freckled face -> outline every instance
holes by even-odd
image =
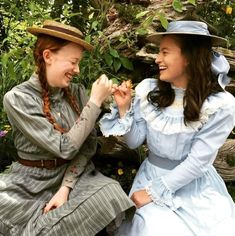
[[[57,52],[53,52],[48,49],[44,50],[43,54],[46,65],[46,72],[48,84],[52,87],[56,87],[61,88],[68,87],[72,79],[75,74],[79,74],[80,71],[79,66],[80,61],[82,58],[83,52],[83,48],[78,45],[74,43],[70,43],[58,50]]]
[[[186,88],[188,79],[186,72],[186,68],[188,64],[188,62],[184,55],[181,53],[181,49],[177,43],[176,39],[172,36],[168,35],[162,38],[160,45],[160,50],[158,55],[155,61],[156,64],[158,64],[160,73],[160,80],[168,82],[177,87],[179,87]]]

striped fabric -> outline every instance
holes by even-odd
[[[127,196],[118,182],[110,178],[104,176],[96,170],[93,164],[90,160],[96,149],[96,137],[93,128],[100,111],[94,104],[89,104],[85,106],[81,114],[79,122],[76,122],[76,116],[62,95],[59,90],[52,91],[52,112],[59,124],[70,130],[67,134],[63,135],[56,131],[43,115],[40,88],[37,78],[34,75],[30,80],[16,87],[5,96],[4,101],[4,105],[13,128],[15,140],[15,145],[18,150],[18,155],[22,158],[34,160],[37,159],[49,159],[57,157],[61,157],[67,159],[73,159],[70,163],[52,170],[42,169],[23,166],[18,162],[14,162],[6,173],[0,175],[0,235],[9,236],[33,236],[40,235],[53,236],[57,235],[70,236],[92,236],[104,228],[123,212],[133,207],[133,203]],[[60,207],[44,215],[42,210],[61,185],[62,184],[72,188],[67,202]],[[84,92],[73,84],[71,88],[77,96],[80,103],[85,105],[86,101]]]

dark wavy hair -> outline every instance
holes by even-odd
[[[218,83],[216,75],[212,73],[211,69],[212,53],[213,55],[211,39],[208,37],[203,36],[187,35],[172,35],[173,38],[178,45],[181,49],[181,53],[185,56],[189,63],[186,69],[186,72],[188,76],[188,80],[187,87],[185,92],[183,104],[184,104],[184,120],[185,124],[192,121],[198,121],[200,117],[200,111],[204,101],[210,95],[218,92],[223,91]],[[170,106],[173,102],[175,98],[175,94],[169,82],[162,81],[158,78],[158,87],[148,93],[148,101],[150,102],[159,109],[164,108]]]

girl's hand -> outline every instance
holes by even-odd
[[[61,186],[59,190],[57,192],[52,198],[46,205],[43,211],[44,213],[48,213],[49,211],[57,208],[61,206],[66,202],[67,202],[70,190],[70,188],[65,186]]]
[[[137,208],[139,208],[151,202],[152,202],[152,200],[145,190],[140,190],[135,192],[134,192],[131,197],[131,199],[135,204]]]
[[[113,92],[114,98],[118,107],[120,118],[122,118],[129,109],[130,108],[132,91],[132,84],[129,82],[131,81],[123,81],[121,85],[119,86],[114,86],[113,89],[114,90]]]
[[[110,81],[107,76],[104,74],[103,74],[93,83],[90,96],[90,101],[97,105],[99,107],[100,107],[104,100],[109,96],[110,96],[113,90],[112,87],[113,83],[111,79]]]

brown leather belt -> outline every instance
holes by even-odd
[[[61,166],[69,162],[69,160],[61,159],[63,158],[58,158],[50,160],[30,160],[22,159],[18,157],[17,160],[17,161],[23,165],[27,166],[40,168],[53,169],[57,167]]]

